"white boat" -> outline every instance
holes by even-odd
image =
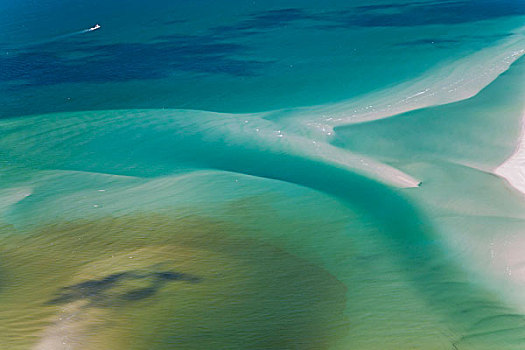
[[[89,28],[89,31],[93,31],[99,29],[101,26],[98,24],[97,24],[93,27]]]

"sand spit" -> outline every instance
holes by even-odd
[[[525,195],[525,111],[523,111],[522,126],[521,136],[516,149],[514,153],[503,163],[494,170],[494,173],[502,177],[508,181],[510,185]]]

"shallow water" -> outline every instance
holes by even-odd
[[[346,324],[343,315],[346,287],[326,271],[279,249],[248,238],[232,237],[240,228],[196,217],[175,220],[152,215],[54,224],[29,235],[13,235],[3,241],[6,277],[3,303],[12,307],[5,316],[10,319],[3,327],[3,344],[12,344],[10,348],[22,347],[28,330],[43,334],[37,349],[70,347],[81,348],[107,347],[116,348],[156,348],[243,348],[248,344],[254,348],[282,347],[322,348],[334,340]]]
[[[78,0],[65,7],[62,2],[33,3],[8,1],[0,4],[0,104],[0,343],[11,349],[424,349],[522,349],[525,332],[525,274],[521,257],[525,197],[491,172],[516,149],[523,113],[524,25],[525,3],[518,1],[329,2],[159,1],[126,3]],[[98,22],[103,27],[95,32],[81,32]]]

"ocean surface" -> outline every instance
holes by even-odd
[[[300,0],[149,0],[0,1],[0,349],[64,350],[69,349],[221,349],[497,350],[525,349],[525,195],[495,171],[514,153],[521,139],[525,102],[525,0]]]

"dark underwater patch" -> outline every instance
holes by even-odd
[[[57,305],[69,303],[81,300],[88,301],[88,306],[109,306],[113,304],[115,300],[136,301],[154,296],[166,283],[178,281],[182,282],[197,283],[201,281],[200,277],[173,271],[149,272],[146,273],[138,271],[127,271],[109,275],[101,279],[92,279],[62,288],[57,297],[47,302],[50,305]],[[125,281],[141,280],[148,285],[145,287],[128,290],[115,292],[116,287],[125,287]]]
[[[90,83],[119,82],[167,78],[182,73],[189,73],[196,76],[222,74],[240,78],[260,75],[275,62],[271,60],[252,59],[251,47],[239,40],[252,35],[278,29],[302,22],[308,22],[312,30],[327,30],[354,27],[401,27],[425,25],[442,25],[459,24],[508,16],[525,15],[525,2],[510,0],[487,0],[475,1],[463,0],[459,1],[404,2],[378,5],[367,5],[335,11],[319,12],[298,8],[274,9],[253,13],[232,23],[213,27],[203,33],[186,35],[182,34],[166,33],[149,42],[126,42],[101,44],[95,40],[97,36],[66,38],[28,47],[22,50],[12,50],[4,49],[0,57],[0,82],[10,82],[13,87],[42,86],[66,83]],[[404,45],[429,44],[422,41],[402,43]],[[182,23],[179,19],[172,19],[168,24]],[[441,40],[441,44],[453,43]]]
[[[314,20],[318,17],[315,14],[307,12],[306,10],[298,8],[286,8],[282,9],[277,9],[260,12],[249,15],[247,19],[242,20],[236,23],[229,25],[224,25],[211,28],[211,32],[218,36],[231,38],[263,32],[288,26],[298,21]]]
[[[525,15],[525,2],[510,0],[482,0],[478,1],[463,0],[459,1],[439,1],[406,3],[408,2],[359,6],[352,9],[331,12],[322,16],[328,23],[320,27],[321,29],[355,27],[405,27],[427,25],[448,25],[459,24],[511,16]]]
[[[153,296],[157,291],[158,290],[154,287],[148,287],[144,288],[132,290],[121,295],[119,297],[124,300],[129,301],[136,301],[148,298]]]
[[[49,85],[65,83],[78,83],[82,82],[97,83],[112,81],[120,82],[124,81],[165,78],[176,72],[190,72],[196,74],[225,74],[233,76],[256,76],[259,69],[271,62],[240,58],[248,55],[248,47],[238,44],[225,42],[212,36],[180,35],[165,35],[154,42],[144,43],[125,43],[103,44],[80,40],[66,40],[35,46],[22,50],[16,50],[0,56],[0,81],[16,81],[22,85]]]

